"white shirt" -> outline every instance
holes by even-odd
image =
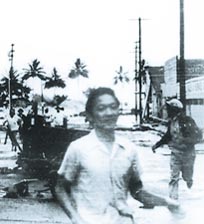
[[[15,115],[12,117],[8,116],[7,119],[8,123],[10,127],[11,131],[18,131],[19,127],[18,123],[19,117],[16,115]]]
[[[132,223],[130,218],[121,217],[117,211],[127,207],[128,184],[131,177],[140,181],[140,168],[137,151],[134,145],[127,140],[117,136],[111,153],[100,140],[99,142],[94,130],[91,133],[71,143],[66,153],[60,168],[58,174],[63,175],[68,181],[72,183],[71,194],[77,209],[81,217],[90,224],[100,223],[101,224],[119,224]]]

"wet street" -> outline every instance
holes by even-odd
[[[130,203],[135,206],[136,216],[139,224],[155,224],[159,223],[164,224],[203,224],[204,193],[204,176],[203,172],[204,168],[204,144],[197,144],[196,147],[197,157],[196,157],[194,173],[194,183],[193,188],[189,190],[183,180],[180,180],[179,187],[179,196],[180,208],[177,212],[173,213],[169,211],[166,207],[156,207],[153,209],[144,209],[138,208],[138,204],[130,198]],[[132,139],[138,147],[140,152],[140,159],[142,164],[143,170],[143,179],[146,187],[153,192],[166,196],[168,196],[168,185],[170,173],[169,170],[169,166],[170,152],[167,146],[162,147],[157,149],[156,155],[152,153],[151,148],[152,144],[158,140],[159,136],[153,131],[144,132],[135,132],[131,133]]]
[[[153,209],[146,209],[140,208],[140,203],[130,198],[128,202],[135,212],[135,216],[138,224],[196,224],[203,224],[204,193],[204,144],[198,144],[196,147],[197,156],[195,164],[194,177],[194,186],[189,190],[183,180],[180,181],[179,191],[180,199],[179,199],[181,206],[178,212],[172,213],[165,207],[156,207]],[[153,192],[164,196],[168,196],[169,167],[170,151],[166,146],[158,149],[156,154],[152,154],[151,147],[159,138],[158,133],[154,131],[117,131],[120,135],[124,135],[133,141],[138,149],[139,150],[141,163],[143,170],[143,179],[145,187]],[[67,217],[58,205],[51,200],[43,201],[36,200],[35,194],[36,186],[40,189],[43,185],[39,180],[38,184],[30,185],[30,192],[33,196],[28,198],[12,199],[3,198],[3,191],[0,189],[0,223],[51,223],[49,224],[58,223],[70,223]],[[4,144],[5,132],[0,132],[0,164],[1,172],[3,169],[11,169],[16,166],[15,162],[17,157],[17,152],[11,152],[10,140],[5,146]],[[0,186],[1,189],[22,179],[22,177],[17,174],[4,172],[4,173],[0,174],[1,181]]]
[[[4,145],[5,132],[0,131],[0,180],[1,178],[0,187],[0,224],[19,224],[23,223],[28,224],[34,223],[49,224],[56,224],[54,223],[63,224],[71,224],[68,218],[59,206],[58,204],[53,201],[50,193],[46,193],[44,199],[38,198],[37,195],[37,191],[40,190],[45,189],[44,185],[45,183],[41,180],[29,184],[29,191],[30,195],[28,197],[24,197],[15,199],[9,198],[3,198],[5,191],[1,190],[5,187],[11,186],[25,178],[25,175],[18,173],[12,172],[12,168],[16,167],[17,152],[12,152],[10,140],[8,140],[6,145]]]

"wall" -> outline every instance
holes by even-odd
[[[200,128],[204,129],[204,115],[203,117],[204,111],[204,78],[203,76],[201,77],[193,78],[186,81],[186,96],[187,104],[186,108],[187,110],[187,114],[193,117],[197,124]]]

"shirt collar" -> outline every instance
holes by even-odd
[[[100,146],[104,144],[98,139],[98,138],[94,129],[92,130],[91,131],[89,135],[90,136],[90,140],[92,147]],[[124,140],[124,139],[119,136],[115,135],[115,140],[114,144],[119,146],[120,148],[125,149],[126,144]]]

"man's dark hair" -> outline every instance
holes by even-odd
[[[89,94],[85,109],[86,110],[86,114],[92,115],[93,111],[93,108],[95,104],[98,97],[102,95],[107,94],[113,96],[113,97],[116,101],[119,107],[120,103],[114,92],[111,88],[105,87],[99,87],[99,88],[91,90],[91,92]]]

